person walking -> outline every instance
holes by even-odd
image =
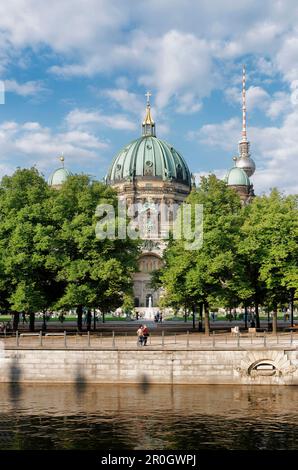
[[[137,331],[138,341],[138,345],[141,346],[143,345],[144,338],[143,333],[143,325],[140,325],[139,329]]]
[[[143,345],[146,346],[147,344],[147,340],[149,336],[149,331],[148,327],[144,324],[143,329]]]

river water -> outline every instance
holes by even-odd
[[[207,386],[181,386],[93,385],[28,385],[0,384],[0,449],[95,449],[99,450],[132,449],[180,449],[210,449],[298,449],[298,387],[236,386],[211,385]]]

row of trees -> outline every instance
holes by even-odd
[[[97,205],[101,203],[113,204],[117,213],[117,196],[111,188],[84,175],[71,176],[59,191],[50,188],[37,170],[33,169],[18,169],[13,176],[3,178],[0,187],[0,310],[13,312],[15,330],[18,326],[20,312],[24,313],[30,317],[30,329],[34,330],[35,313],[56,309],[65,309],[76,308],[78,317],[78,329],[82,330],[82,319],[83,307],[88,308],[87,327],[91,327],[91,308],[99,308],[104,313],[121,305],[126,298],[132,295],[132,283],[131,274],[136,268],[138,249],[136,242],[129,240],[101,240],[95,237],[95,226],[97,222],[95,214]]]
[[[117,215],[117,195],[111,188],[84,175],[70,176],[59,191],[49,187],[42,176],[34,169],[18,169],[12,177],[4,177],[0,185],[0,310],[13,312],[14,318],[14,329],[17,329],[20,312],[30,316],[30,329],[34,329],[35,313],[56,309],[76,308],[78,319],[78,329],[82,329],[83,306],[88,309],[87,328],[91,327],[91,308],[99,308],[103,314],[131,301],[132,295],[132,273],[136,270],[139,251],[139,243],[129,239],[99,239],[95,237],[96,211],[97,204],[112,204]],[[255,307],[256,327],[259,327],[259,306],[263,305],[274,312],[273,329],[276,330],[278,305],[294,301],[298,286],[298,223],[297,196],[284,196],[274,189],[269,196],[257,196],[250,205],[242,207],[238,194],[214,176],[202,179],[199,188],[191,192],[187,201],[190,205],[202,204],[204,208],[204,245],[198,250],[188,250],[184,240],[171,240],[164,254],[165,266],[154,274],[153,282],[156,287],[163,285],[165,294],[162,300],[164,305],[195,311],[199,309],[201,317],[205,309],[205,332],[209,333],[209,308],[213,305]]]
[[[155,286],[164,286],[165,294],[162,300],[163,305],[188,309],[194,312],[199,309],[201,318],[204,309],[205,332],[209,335],[209,309],[211,305],[232,306],[243,305],[247,314],[247,308],[253,305],[255,312],[256,326],[260,328],[259,306],[262,305],[273,311],[273,332],[277,327],[277,306],[291,302],[293,312],[294,298],[298,288],[298,196],[284,196],[274,189],[269,196],[264,195],[255,197],[252,203],[243,207],[236,192],[214,176],[202,177],[200,187],[191,193],[186,202],[192,205],[203,204],[204,212],[204,241],[201,249],[190,251],[186,248],[185,240],[171,240],[164,255],[165,264],[163,268],[155,273],[153,280]]]

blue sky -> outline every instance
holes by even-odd
[[[223,176],[232,163],[232,157],[238,152],[238,142],[241,136],[241,75],[243,62],[247,67],[248,137],[251,143],[251,152],[258,168],[252,179],[257,193],[261,193],[275,186],[288,193],[298,193],[298,151],[297,147],[298,111],[298,7],[296,0],[243,0],[236,3],[232,0],[148,0],[91,0],[12,0],[0,3],[0,78],[5,86],[5,104],[0,104],[0,176],[12,173],[17,166],[26,167],[34,165],[47,177],[59,164],[58,155],[64,153],[67,167],[73,172],[85,172],[102,179],[115,153],[129,141],[139,136],[145,108],[145,93],[148,88],[152,93],[152,113],[156,122],[157,136],[168,141],[183,154],[192,172],[198,175],[210,172]]]

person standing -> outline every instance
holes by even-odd
[[[147,340],[149,336],[149,331],[148,327],[144,324],[143,329],[143,345],[146,346],[147,344]]]
[[[143,325],[140,325],[139,329],[137,331],[138,341],[138,345],[141,346],[143,345],[144,338],[143,331]]]

